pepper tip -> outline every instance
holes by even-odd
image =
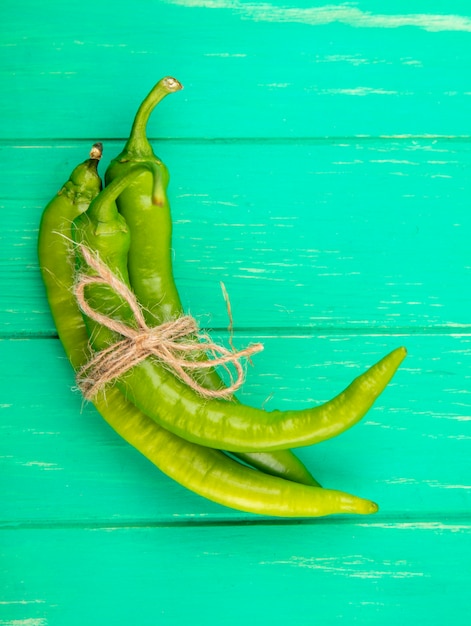
[[[368,509],[367,514],[373,514],[377,513],[379,509],[379,505],[376,503],[371,501]]]

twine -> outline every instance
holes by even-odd
[[[178,378],[203,397],[210,398],[227,398],[240,388],[246,376],[240,360],[263,350],[263,345],[259,343],[253,344],[242,350],[228,349],[213,342],[208,335],[200,332],[196,321],[192,316],[186,315],[154,327],[149,327],[144,318],[142,309],[133,292],[94,254],[84,245],[78,245],[79,250],[88,266],[97,273],[92,276],[85,274],[79,275],[75,288],[75,295],[82,312],[91,319],[123,337],[108,347],[95,353],[90,359],[77,373],[77,383],[85,398],[90,400],[108,383],[118,378],[130,369],[150,356],[157,358],[159,362],[170,369]],[[130,325],[113,319],[93,309],[85,297],[86,286],[104,284],[108,286],[128,304],[132,312],[135,325]],[[187,370],[206,370],[219,365],[223,366],[229,374],[230,384],[226,389],[210,390],[202,386],[189,375]],[[199,360],[204,352],[212,356]]]

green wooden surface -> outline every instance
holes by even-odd
[[[0,197],[0,626],[26,626],[284,623],[469,624],[471,356],[470,174],[471,170],[471,9],[466,1],[396,0],[390,3],[252,2],[233,0],[146,0],[137,10],[125,3],[84,2],[72,8],[63,3],[4,0],[1,6]],[[271,408],[303,407],[330,398],[387,351],[404,343],[410,353],[393,382],[362,422],[339,438],[298,452],[323,484],[375,499],[381,510],[371,518],[348,517],[288,522],[240,513],[209,502],[173,483],[118,437],[73,390],[74,378],[56,336],[38,272],[35,248],[40,211],[97,139],[106,145],[101,171],[122,146],[138,103],[156,81],[165,74],[175,75],[186,88],[162,102],[148,129],[155,149],[170,168],[175,274],[185,307],[224,341],[228,320],[218,281],[223,280],[231,296],[237,345],[261,339],[266,349],[254,359],[239,397],[249,404]]]

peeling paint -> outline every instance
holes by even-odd
[[[455,533],[470,533],[471,531],[469,524],[456,524],[433,521],[431,522],[395,522],[387,523],[375,522],[366,524],[360,523],[359,525],[371,528],[371,527],[395,530],[418,530],[445,531]]]
[[[301,568],[313,569],[332,574],[336,574],[350,578],[373,579],[382,579],[386,578],[403,579],[422,577],[427,576],[423,572],[413,571],[408,567],[408,563],[403,560],[399,561],[387,560],[379,561],[360,555],[347,555],[342,557],[315,557],[293,556],[288,559],[260,563],[263,565],[286,565]]]
[[[36,467],[46,471],[50,471],[63,470],[63,468],[54,463],[51,463],[39,461],[28,461],[18,463],[24,467]]]
[[[330,4],[318,7],[311,7],[305,8],[280,6],[267,2],[252,3],[246,4],[238,0],[166,0],[171,4],[193,8],[224,9],[238,12],[242,18],[254,21],[299,23],[317,26],[338,23],[357,28],[384,28],[388,29],[404,27],[415,27],[429,32],[454,31],[471,32],[471,21],[470,17],[453,14],[425,14],[421,13],[399,14],[382,14],[362,10],[349,4]]]
[[[0,622],[0,626],[47,626],[47,620],[43,617],[31,617],[24,619],[17,619],[9,620],[6,622],[2,620]]]
[[[44,604],[46,600],[39,599],[35,599],[33,600],[12,600],[0,601],[0,605],[20,605],[39,604]]]

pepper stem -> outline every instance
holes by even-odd
[[[140,106],[135,116],[131,131],[130,136],[125,146],[124,152],[132,153],[144,157],[153,157],[152,149],[147,139],[146,133],[146,129],[149,118],[156,105],[169,94],[183,89],[183,87],[177,79],[170,77],[164,77],[157,83],[143,101]]]
[[[89,154],[90,159],[98,161],[102,158],[103,150],[103,144],[100,142],[96,142],[98,143],[93,144]]]
[[[89,206],[88,213],[93,220],[101,222],[108,222],[116,217],[117,209],[115,202],[119,195],[142,174],[146,171],[150,172],[153,177],[153,194],[152,199],[154,204],[159,204],[160,200],[161,180],[161,174],[158,165],[151,162],[144,162],[131,165],[123,174],[117,177],[110,183],[106,186]]]

